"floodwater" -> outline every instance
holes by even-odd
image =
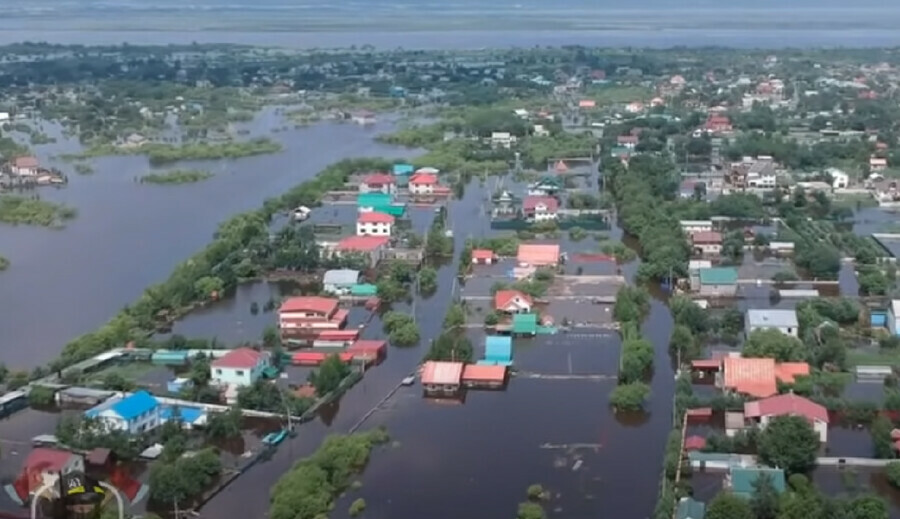
[[[30,368],[53,359],[68,341],[103,324],[125,305],[135,300],[147,286],[166,279],[175,266],[205,246],[220,223],[237,213],[258,208],[266,198],[273,197],[310,178],[330,164],[347,157],[408,157],[416,152],[375,142],[372,136],[392,129],[392,123],[382,122],[369,129],[349,124],[325,123],[269,134],[285,146],[281,153],[231,160],[183,162],[176,167],[208,169],[216,176],[195,184],[168,186],[141,184],[134,180],[151,169],[145,156],[104,157],[91,161],[96,173],[86,176],[74,174],[72,165],[50,160],[50,156],[74,150],[71,141],[38,147],[38,155],[50,165],[56,165],[69,175],[70,183],[63,189],[48,188],[37,191],[42,198],[75,206],[80,214],[62,230],[0,225],[0,253],[10,259],[12,266],[0,275],[0,298],[4,303],[0,318],[3,340],[0,344],[0,358],[11,368]],[[260,114],[254,126],[265,130],[284,127],[281,117],[268,110]]]

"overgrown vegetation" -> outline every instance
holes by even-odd
[[[177,184],[196,183],[210,178],[214,175],[206,171],[196,170],[173,170],[161,173],[151,173],[140,177],[140,181],[144,183],[159,184]]]
[[[61,227],[67,221],[77,217],[77,210],[74,208],[38,199],[15,195],[0,195],[0,222],[8,223],[17,225],[22,224],[49,227]]]

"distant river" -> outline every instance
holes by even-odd
[[[331,163],[349,157],[410,155],[410,151],[376,143],[372,136],[391,129],[389,124],[380,124],[369,130],[348,124],[324,123],[270,135],[285,145],[282,153],[226,161],[186,162],[176,166],[208,169],[217,175],[206,181],[190,185],[162,186],[136,183],[135,178],[149,171],[147,158],[139,156],[101,158],[94,161],[95,173],[89,176],[70,174],[70,184],[62,189],[45,188],[37,191],[42,198],[75,206],[79,211],[78,217],[61,230],[0,225],[0,254],[10,259],[13,265],[0,275],[0,359],[12,368],[29,368],[53,359],[68,341],[103,324],[125,305],[137,299],[148,285],[164,280],[176,265],[205,246],[220,223],[234,214],[259,207],[266,198],[273,197],[310,178]],[[280,117],[266,113],[252,125],[263,130],[280,125]],[[60,149],[44,148],[45,153],[59,153]]]

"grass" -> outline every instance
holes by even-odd
[[[872,351],[865,351],[850,349],[847,353],[847,361],[849,366],[853,367],[861,365],[883,366],[900,367],[900,349],[894,350],[881,349]]]
[[[869,193],[849,193],[847,194],[841,194],[836,196],[834,200],[834,205],[850,207],[850,208],[855,209],[858,203],[862,207],[878,207],[878,202]]]
[[[159,184],[179,184],[196,183],[211,178],[213,174],[205,171],[197,170],[173,170],[161,173],[153,173],[142,176],[140,180],[144,183]]]
[[[0,199],[0,222],[8,223],[17,225],[22,224],[49,227],[62,227],[65,221],[75,218],[78,211],[74,208],[37,199],[14,195],[2,195]]]

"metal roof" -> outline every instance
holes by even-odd
[[[348,285],[348,286],[357,284],[360,275],[359,271],[350,269],[341,269],[337,270],[329,270],[324,273],[323,280],[323,284],[328,285]]]
[[[730,267],[712,267],[710,268],[703,268],[699,269],[699,275],[701,284],[710,285],[733,285],[737,283],[738,276],[737,269]]]
[[[778,493],[784,492],[786,487],[784,471],[782,469],[757,466],[759,467],[732,467],[731,472],[731,483],[732,489],[736,494],[749,495],[754,492],[753,483],[764,473],[771,475],[773,485]]]
[[[780,328],[785,327],[794,328],[798,327],[797,315],[794,310],[755,309],[754,309],[747,310],[747,319],[748,329],[757,328]]]

